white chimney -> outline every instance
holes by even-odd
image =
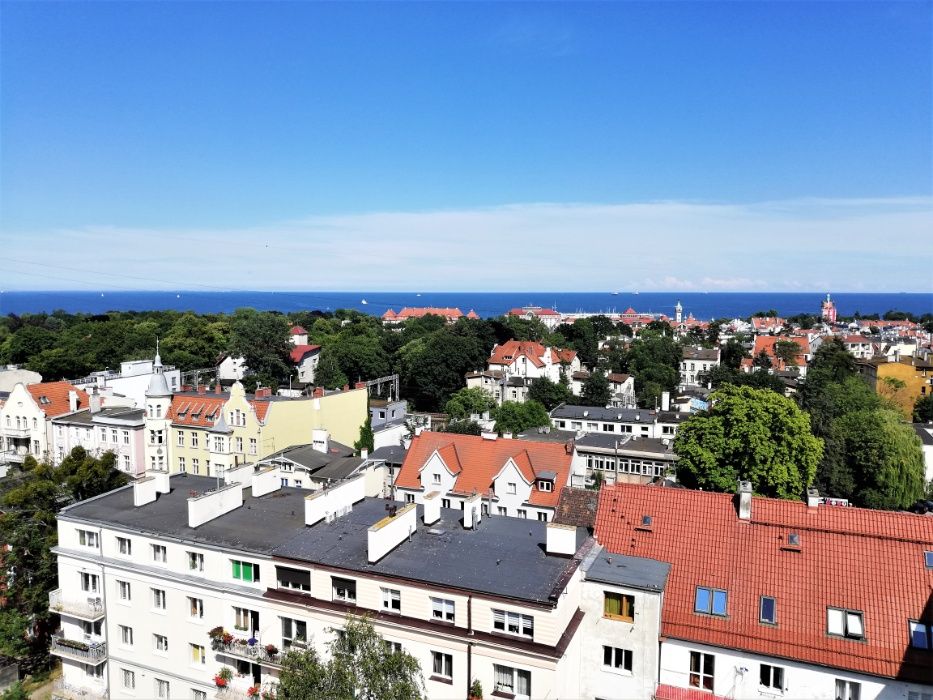
[[[423,500],[423,521],[426,526],[436,523],[440,518],[440,511],[441,503],[440,492],[433,491],[424,495]]]
[[[481,521],[482,516],[481,507],[481,494],[476,493],[467,498],[464,503],[463,516],[463,526],[467,529],[475,529]]]
[[[148,472],[150,478],[154,480],[156,493],[170,493],[170,477],[168,471],[162,471],[155,470]]]
[[[201,495],[188,498],[188,526],[194,528],[199,526],[233,510],[243,505],[243,490],[239,484],[227,484],[213,491]]]
[[[69,411],[73,412],[77,411],[78,407],[78,393],[74,390],[70,390],[68,394],[69,404]]]
[[[807,505],[811,508],[815,508],[819,506],[820,502],[820,495],[818,489],[812,487],[807,489]]]
[[[492,431],[482,431],[481,434],[482,439],[487,440],[496,441],[498,436],[496,432]]]
[[[134,507],[138,507],[155,501],[157,497],[156,482],[152,476],[138,479],[133,483],[133,491]]]
[[[93,414],[99,413],[101,410],[101,396],[98,392],[97,388],[95,386],[89,396],[89,402],[90,412]]]
[[[329,450],[329,432],[325,429],[314,429],[312,432],[312,448],[316,451],[327,454]]]
[[[277,469],[271,465],[252,474],[251,486],[252,496],[257,497],[263,496],[276,491],[281,488],[281,481]]]
[[[550,555],[566,556],[571,557],[576,553],[577,526],[548,522],[546,528],[546,552]]]
[[[334,487],[316,491],[305,498],[305,524],[311,526],[324,519],[329,520],[349,512],[353,504],[365,499],[365,474],[360,474],[355,477],[341,482]]]
[[[362,460],[367,460],[369,456],[369,452],[368,448],[363,447],[360,452],[360,456]]]
[[[417,529],[417,512],[416,505],[412,503],[405,505],[396,511],[397,505],[392,501],[390,514],[369,528],[367,533],[368,555],[368,560],[371,564],[377,562],[408,537],[415,533]]]
[[[670,391],[663,391],[661,397],[661,409],[664,411],[670,411]]]
[[[747,520],[751,520],[752,494],[752,484],[748,481],[740,481],[738,489],[738,514],[740,519]]]

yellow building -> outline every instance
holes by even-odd
[[[368,397],[366,388],[329,392],[318,389],[314,395],[294,398],[273,396],[270,389],[259,390],[255,395],[247,395],[239,382],[233,384],[228,392],[200,390],[171,393],[155,377],[146,398],[147,468],[212,476],[244,462],[254,462],[287,447],[311,442],[314,429],[326,429],[334,440],[351,445],[359,438],[360,429],[368,416]]]
[[[911,418],[914,404],[919,398],[933,394],[933,363],[916,357],[901,357],[897,362],[890,362],[882,357],[856,363],[860,373],[878,394],[887,398],[897,405],[908,419]]]

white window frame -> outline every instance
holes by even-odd
[[[343,577],[331,576],[332,590],[332,599],[341,602],[356,604],[357,596],[357,583],[355,579]]]
[[[454,600],[435,597],[431,597],[432,611],[432,618],[438,620],[455,623],[455,612],[456,608]]]
[[[493,609],[493,630],[501,633],[531,639],[534,637],[534,620],[533,616],[513,611],[509,611],[500,609]]]
[[[510,695],[515,698],[529,698],[531,695],[531,671],[524,669],[520,669],[501,664],[493,664],[493,693],[500,693]],[[521,675],[527,677],[527,693],[520,692],[518,686]],[[511,678],[510,684],[501,683],[499,679],[509,674]]]
[[[613,672],[629,675],[633,674],[633,661],[634,655],[632,650],[613,646],[603,645],[603,667]],[[609,661],[607,664],[607,655]]]
[[[165,589],[154,588],[151,588],[152,600],[152,606],[153,610],[165,611],[167,604],[167,597]]]
[[[861,683],[837,678],[835,681],[835,697],[839,700],[860,700]]]
[[[783,693],[785,689],[786,677],[786,670],[784,667],[771,664],[761,663],[759,671],[759,686],[766,692],[776,692]]]
[[[122,668],[121,679],[122,688],[130,690],[134,690],[136,686],[135,683],[135,672],[128,669]]]
[[[168,652],[168,637],[154,632],[153,637],[154,650],[157,652]]]
[[[431,650],[432,660],[432,677],[448,680],[452,680],[452,673],[453,659],[452,654]]]
[[[167,563],[167,548],[165,545],[157,544],[151,544],[152,560],[157,563]]]
[[[190,596],[187,597],[189,614],[189,619],[196,620],[201,620],[204,616],[204,603],[203,599]]]
[[[827,635],[841,637],[852,639],[865,639],[865,635],[864,616],[862,611],[832,607],[827,607]]]
[[[193,571],[204,572],[204,554],[199,552],[188,551],[188,567],[189,571]]]
[[[118,596],[119,600],[128,602],[132,600],[131,583],[127,581],[117,580]]]
[[[132,540],[129,538],[117,536],[117,547],[120,554],[124,556],[132,556]]]
[[[382,598],[382,609],[390,612],[401,613],[401,593],[399,589],[394,589],[383,587],[381,588]]]
[[[118,629],[120,634],[120,643],[125,646],[133,646],[134,642],[133,637],[133,628],[126,625],[118,625]]]

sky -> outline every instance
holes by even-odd
[[[0,269],[0,289],[93,289],[104,281],[130,289],[191,288],[190,282],[235,289],[424,290],[472,291],[618,289],[720,291],[933,291],[933,2],[614,2],[610,3],[12,2],[0,2],[0,245],[8,264]]]

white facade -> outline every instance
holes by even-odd
[[[698,386],[703,384],[703,375],[707,375],[712,369],[720,365],[720,353],[718,348],[714,350],[697,350],[690,348],[685,348],[680,366],[680,380],[681,386]]]
[[[226,355],[217,368],[217,376],[219,380],[226,381],[240,381],[244,378],[247,368],[244,357],[234,358]]]
[[[90,415],[91,420],[76,421],[73,416],[58,417],[52,420],[52,440],[51,455],[56,465],[76,447],[83,447],[90,455],[99,456],[107,452],[114,452],[116,460],[115,467],[124,472],[133,475],[141,474],[146,468],[144,458],[144,423],[141,410],[126,409],[123,416],[120,411],[109,410]],[[76,416],[83,416],[85,412],[81,412]]]
[[[153,360],[146,359],[122,362],[120,372],[101,371],[81,379],[73,380],[72,384],[89,392],[95,387],[102,395],[114,398],[123,397],[127,400],[120,402],[108,399],[107,405],[124,405],[142,408],[145,401],[145,393],[149,385],[153,371]],[[174,392],[181,388],[181,371],[169,366],[162,369],[169,387]]]

